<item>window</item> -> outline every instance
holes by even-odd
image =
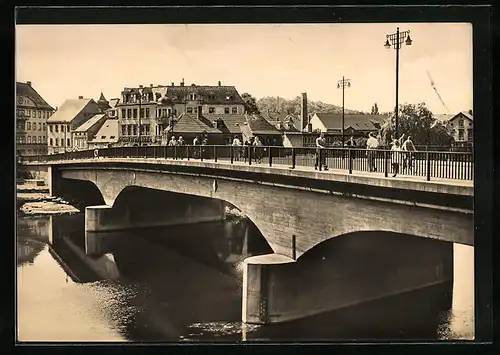
[[[131,125],[127,125],[127,135],[132,135],[132,129]]]
[[[38,127],[39,129],[37,130],[42,131],[42,124],[40,123],[39,122]]]
[[[127,109],[127,118],[132,118],[132,110],[131,109]]]
[[[41,140],[41,136],[37,136],[37,143],[41,143],[42,141]]]
[[[177,116],[177,109],[175,109],[173,110],[174,114],[173,112],[174,116]]]
[[[27,143],[30,144],[31,142],[31,136],[27,136]]]
[[[238,112],[237,107],[233,107],[232,110],[232,114],[237,114]]]
[[[193,110],[194,113],[197,113],[198,112],[198,108],[196,107],[194,107]]]
[[[32,110],[32,117],[35,118],[36,118],[36,111],[34,110]]]
[[[101,139],[106,139],[106,136],[101,136]]]
[[[146,117],[144,115],[145,111],[144,107],[143,109],[142,107],[140,110],[140,116],[141,118]]]
[[[115,136],[110,136],[110,139],[115,139]]]
[[[127,135],[127,126],[123,125],[122,126],[122,135]]]
[[[464,131],[463,129],[459,129],[458,134],[458,138],[459,140],[463,140],[464,138]]]
[[[121,114],[122,118],[126,118],[126,110],[125,109],[121,109]]]
[[[192,113],[192,107],[187,107],[187,113]]]
[[[38,111],[38,118],[39,118],[43,117],[41,115],[41,111]]]
[[[463,128],[464,126],[464,121],[463,120],[459,120],[458,124],[459,128]]]
[[[53,132],[53,126],[52,125],[48,125],[50,133],[51,132]]]
[[[66,130],[67,128],[67,132],[70,132],[71,130],[71,126],[69,125],[68,124]]]
[[[58,142],[60,141],[56,138],[55,139],[55,146],[59,146]]]
[[[209,113],[215,113],[215,107],[209,107]]]
[[[225,114],[229,114],[230,111],[228,107],[226,107],[225,109],[224,107],[224,112]]]
[[[148,135],[150,134],[150,127],[151,126],[147,125],[145,127],[145,134]]]
[[[44,135],[42,138],[42,142],[45,143],[46,143],[46,138]]]
[[[56,133],[58,133],[59,125],[55,125],[54,128]]]
[[[30,115],[31,111],[30,110],[26,110],[25,113],[27,117],[28,117],[32,116]]]
[[[195,100],[196,98],[196,94],[190,94],[190,100]]]
[[[468,130],[467,128],[467,139],[468,141],[472,141],[473,139],[473,131],[470,127]]]
[[[133,111],[133,118],[137,118],[137,116],[138,112],[136,111],[138,111],[137,108],[134,108]]]
[[[150,117],[150,110],[151,109],[147,108],[145,110],[145,117]]]
[[[30,130],[31,130],[31,122],[27,122],[27,128],[25,129]]]
[[[67,138],[67,146],[71,147],[69,146],[71,146],[71,142],[70,138]]]
[[[46,123],[43,123],[43,125],[42,130],[45,131],[46,129]]]
[[[215,95],[211,94],[209,95],[208,96],[209,100],[215,100]]]
[[[61,132],[65,133],[64,132],[65,130],[65,126],[63,125],[61,125]]]

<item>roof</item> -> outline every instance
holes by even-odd
[[[96,114],[86,121],[81,125],[74,130],[74,132],[85,132],[99,122],[105,115],[106,114]]]
[[[289,116],[293,119],[300,119],[299,115],[291,113],[281,112],[270,111],[266,110],[267,111],[261,112],[261,116],[263,117],[267,120],[272,123],[285,122]]]
[[[436,114],[438,115],[434,115],[434,118],[441,122],[446,122],[450,120],[452,118],[456,116],[457,115],[449,114]]]
[[[108,142],[110,143],[117,142],[119,138],[119,124],[118,119],[107,119],[104,123],[91,141],[93,143],[100,143],[100,142],[104,143]]]
[[[113,108],[119,103],[120,99],[118,98],[113,98],[109,100],[109,105],[112,109]]]
[[[344,115],[344,129],[351,127],[355,130],[360,130],[364,131],[375,130],[377,129],[372,121],[379,122],[380,118],[380,115]],[[328,130],[341,130],[342,114],[316,113],[316,115]]]
[[[67,99],[59,108],[54,114],[47,119],[47,123],[56,122],[70,122],[91,102],[95,101],[92,99]]]
[[[188,114],[182,114],[179,118],[174,125],[173,130],[175,134],[175,132],[182,133],[200,133],[204,132],[211,133],[221,133],[221,131],[209,124],[205,123],[207,119],[199,119]]]
[[[277,128],[261,116],[259,115],[246,115],[246,121],[249,127],[253,134],[280,134],[280,131],[276,129]]]
[[[464,115],[467,118],[471,120],[473,120],[473,115],[467,111],[461,111],[460,113]]]
[[[51,110],[55,109],[47,103],[38,93],[32,86],[26,83],[16,82],[16,95],[23,96],[30,98],[35,104],[38,108]]]
[[[244,101],[239,94],[235,86],[199,86],[167,86],[167,98],[171,99],[173,103],[185,103],[188,96],[192,93],[203,96],[203,104],[239,104],[244,105]]]
[[[240,126],[246,123],[246,114],[225,114],[221,115],[217,114],[203,114],[203,117],[211,122],[213,122],[219,119],[222,121],[222,126],[219,127],[219,129],[222,133],[231,134],[240,134],[241,132]]]

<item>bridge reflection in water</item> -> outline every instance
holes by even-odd
[[[73,341],[100,340],[147,341],[218,341],[265,340],[269,341],[326,340],[442,339],[473,338],[473,297],[463,297],[473,292],[472,273],[463,265],[473,266],[473,248],[460,245],[455,247],[455,284],[451,303],[449,285],[435,287],[293,322],[259,327],[241,324],[241,277],[240,262],[247,256],[270,253],[270,248],[258,230],[248,222],[224,222],[172,227],[161,227],[108,233],[105,243],[105,254],[95,257],[85,256],[84,215],[31,218],[19,218],[18,237],[19,340]]]

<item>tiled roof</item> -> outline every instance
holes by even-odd
[[[201,120],[188,114],[182,114],[179,118],[174,125],[173,130],[174,132],[183,133],[200,133],[204,132],[211,133],[221,133],[221,131],[205,123],[204,120]]]
[[[221,119],[223,124],[219,128],[220,131],[227,134],[240,134],[241,132],[240,126],[246,124],[246,115],[242,114],[226,114],[222,115],[216,114],[203,114],[204,118],[211,122],[218,120],[216,119]]]
[[[38,108],[43,109],[54,110],[54,108],[47,103],[38,93],[32,86],[27,84],[27,83],[16,82],[16,95],[23,96],[30,98],[35,104]]]
[[[448,121],[456,115],[448,114],[438,114],[433,117],[439,121],[444,123]]]
[[[91,102],[95,101],[92,99],[67,99],[52,116],[49,117],[47,121],[48,123],[55,122],[70,122]]]
[[[471,114],[467,111],[462,111],[459,113],[463,114],[463,115],[471,120],[473,120],[473,115]]]
[[[113,143],[118,141],[119,137],[119,123],[117,119],[107,119],[104,123],[91,141],[93,143]]]
[[[376,122],[380,119],[380,115],[344,115],[344,129],[351,127],[355,130],[364,130],[362,131],[377,130],[376,126],[373,124],[372,120]],[[328,130],[341,130],[342,115],[339,114],[317,113],[316,115],[321,121]]]
[[[103,118],[105,114],[96,114],[79,126],[73,131],[78,132],[85,132],[96,124]]]
[[[270,123],[260,115],[246,115],[246,121],[251,130],[253,134],[279,134],[280,132],[281,131],[277,130],[275,126]]]
[[[234,86],[167,86],[167,97],[175,103],[184,103],[190,94],[194,93],[194,94],[202,96],[204,104],[244,104],[243,100]]]

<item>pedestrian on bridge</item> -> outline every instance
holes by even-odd
[[[412,141],[410,136],[409,135],[402,145],[402,150],[405,151],[403,158],[403,164],[402,168],[403,172],[407,170],[410,172],[412,171],[413,159],[413,154],[412,152],[416,151],[416,149]]]
[[[255,159],[257,163],[261,163],[262,161],[263,152],[262,151],[263,148],[262,147],[263,145],[258,136],[255,136],[253,144],[254,148],[254,153]]]
[[[369,137],[366,144],[367,144],[367,153],[366,151],[370,172],[374,172],[377,171],[376,165],[375,162],[375,149],[377,149],[379,145],[379,143],[372,132],[369,132]]]
[[[327,148],[326,147],[326,140],[322,131],[319,136],[316,140],[316,155],[315,170],[317,170],[319,166],[320,170],[322,165],[325,168],[322,170],[328,170],[328,168],[326,164],[326,158],[325,153],[321,154],[321,149]]]
[[[394,139],[392,143],[391,152],[392,150],[391,160],[393,172],[394,174],[391,176],[396,177],[399,172],[399,168],[401,160],[402,146],[401,148],[402,143],[401,143],[404,137],[404,133],[399,139]]]
[[[184,140],[182,136],[179,136],[178,140],[177,141],[177,146],[179,146],[178,151],[178,156],[181,161],[184,157],[184,150],[186,149],[185,146],[186,145]]]
[[[233,151],[234,155],[234,159],[235,161],[239,161],[242,153],[241,152],[241,147],[242,145],[240,139],[236,136],[234,136],[232,144]]]

